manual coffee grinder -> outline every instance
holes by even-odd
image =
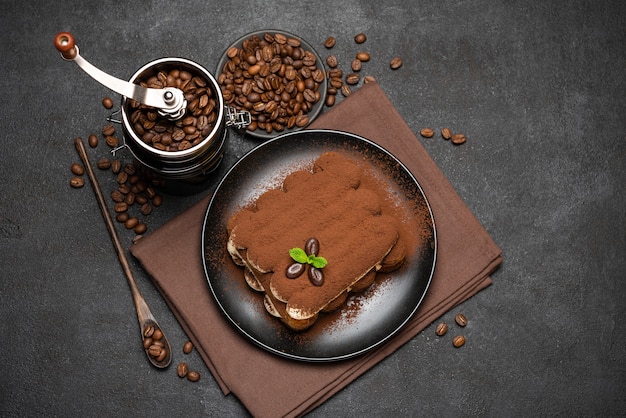
[[[123,124],[123,143],[111,151],[114,153],[124,148],[129,150],[147,179],[154,185],[168,193],[177,194],[190,194],[205,189],[211,182],[210,174],[218,167],[223,158],[229,127],[244,129],[251,121],[250,113],[225,106],[222,93],[214,76],[199,64],[185,58],[162,58],[147,63],[133,74],[129,81],[116,78],[95,67],[82,57],[71,33],[61,32],[54,37],[54,44],[64,60],[73,61],[95,80],[122,96],[120,109],[110,116],[109,120]],[[121,113],[121,121],[114,118],[117,112]]]

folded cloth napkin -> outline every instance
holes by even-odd
[[[214,301],[204,275],[201,257],[201,228],[210,197],[205,198],[132,246],[130,250],[150,276],[195,346],[225,394],[233,392],[252,414],[259,417],[301,416],[312,410],[397,349],[447,311],[489,285],[491,281],[489,276],[501,262],[501,251],[463,202],[422,146],[380,87],[375,82],[365,85],[316,120],[310,127],[341,130],[363,136],[383,146],[406,165],[420,183],[431,205],[438,236],[438,253],[435,271],[429,290],[416,314],[398,334],[381,346],[356,358],[330,363],[306,363],[283,358],[265,351],[247,340],[227,321]],[[168,257],[162,257],[160,248],[168,247]]]

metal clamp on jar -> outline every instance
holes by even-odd
[[[165,191],[176,194],[192,193],[204,189],[209,183],[209,174],[217,168],[222,160],[229,126],[242,129],[251,123],[250,113],[226,106],[219,86],[212,74],[195,62],[181,58],[163,58],[148,63],[141,68],[127,81],[116,78],[100,70],[81,57],[73,35],[67,31],[56,34],[54,45],[64,59],[73,61],[94,79],[122,96],[121,107],[122,123],[124,131],[124,147],[128,148],[138,162],[147,178]]]

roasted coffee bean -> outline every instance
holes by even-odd
[[[334,94],[327,94],[326,100],[325,101],[325,105],[329,107],[330,107],[334,106],[336,98],[336,95]]]
[[[441,132],[443,139],[447,140],[451,139],[452,135],[451,130],[448,128],[443,128]]]
[[[163,337],[163,333],[160,329],[155,327],[152,337],[155,341],[161,340]]]
[[[154,345],[153,343],[148,349],[149,356],[156,357],[160,356],[163,349],[163,348],[158,345]]]
[[[125,203],[127,203],[127,205],[131,206],[134,204],[135,200],[135,195],[132,191],[127,194],[126,195],[124,199]]]
[[[126,172],[122,171],[120,171],[117,175],[116,179],[119,184],[121,184],[126,183],[126,182],[128,179],[128,175]]]
[[[148,215],[152,212],[152,205],[151,205],[148,203],[143,203],[140,210],[142,214],[147,216]],[[139,198],[140,197],[136,198],[139,199]]]
[[[106,144],[110,147],[113,148],[117,147],[119,144],[119,139],[115,136],[107,136],[105,139]]]
[[[114,126],[110,124],[106,125],[105,125],[102,130],[102,135],[105,137],[114,135],[116,131]]]
[[[114,105],[112,98],[106,97],[102,99],[102,105],[107,109],[112,109]]]
[[[335,46],[336,42],[336,38],[332,36],[331,36],[327,38],[324,43],[324,46],[329,49]]]
[[[134,228],[134,232],[139,235],[140,235],[144,234],[147,230],[147,225],[144,223],[138,223]]]
[[[294,279],[298,277],[303,274],[306,269],[306,265],[301,263],[300,263],[295,262],[288,266],[286,270],[285,275],[288,279]]]
[[[362,62],[358,59],[355,58],[352,62],[351,65],[352,70],[356,72],[360,71],[362,67]]]
[[[145,327],[143,332],[143,336],[147,338],[150,337],[154,334],[156,328],[154,326],[150,325],[149,325]]]
[[[128,210],[128,206],[126,203],[122,202],[119,202],[114,205],[114,210],[116,213],[120,213],[125,212]]]
[[[466,142],[466,138],[464,134],[454,134],[451,138],[452,143],[456,145],[460,145]]]
[[[76,188],[80,188],[84,186],[85,184],[84,178],[77,176],[70,178],[70,183],[71,187]]]
[[[132,229],[136,227],[139,223],[139,219],[133,216],[132,218],[128,218],[124,224],[124,225],[126,228],[127,229]]]
[[[130,216],[127,211],[119,213],[116,216],[116,220],[120,223],[125,223],[130,217]]]
[[[344,84],[344,85],[341,86],[341,91],[344,97],[348,97],[351,93],[352,92],[350,87],[349,86]]]
[[[162,362],[167,356],[167,349],[163,348],[160,353],[156,358],[156,359],[158,362]]]
[[[455,316],[455,321],[459,326],[464,327],[467,325],[467,318],[462,314],[460,313]]]
[[[323,274],[321,269],[318,269],[312,266],[309,266],[307,271],[308,273],[309,281],[316,286],[322,286],[324,282],[324,279]]]
[[[374,76],[368,75],[364,77],[364,83],[369,83],[376,82]]]
[[[111,197],[114,202],[119,203],[124,201],[125,199],[125,195],[118,190],[120,189],[116,189],[111,192]]]
[[[434,131],[430,128],[422,128],[420,131],[420,135],[425,138],[430,138],[434,135]]]
[[[189,370],[188,366],[186,362],[180,362],[177,367],[177,375],[181,378],[182,378],[186,377],[189,372]]]
[[[338,60],[336,56],[334,55],[330,55],[326,58],[326,62],[327,64],[330,68],[334,68],[338,66]]]
[[[107,158],[106,157],[99,159],[97,162],[97,167],[102,170],[106,170],[110,168],[111,166],[111,161]]]
[[[446,334],[448,330],[448,328],[447,324],[443,323],[440,323],[436,328],[436,335],[438,336],[442,336]]]
[[[187,379],[192,382],[196,382],[200,380],[200,375],[198,372],[194,371],[189,371],[187,375]]]
[[[81,176],[84,175],[84,169],[82,165],[75,163],[71,165],[71,172],[77,176]]]
[[[143,347],[144,349],[148,349],[152,344],[153,342],[152,338],[148,337],[149,338],[144,338],[143,343]]]
[[[453,346],[457,348],[458,348],[464,345],[465,343],[465,339],[463,336],[459,335],[460,336],[456,336],[453,340]]]
[[[307,255],[311,255],[316,256],[319,254],[320,246],[319,240],[315,237],[311,237],[306,241],[304,249]]]
[[[161,205],[163,200],[162,196],[157,194],[158,195],[154,195],[154,196],[152,199],[152,205],[156,207],[162,206]]]
[[[90,147],[95,148],[98,146],[99,142],[98,137],[94,134],[90,134],[88,137],[88,143]]]
[[[362,52],[357,52],[356,56],[356,60],[357,59],[362,62],[366,62],[370,60],[371,56],[368,52],[360,51]]]
[[[121,171],[122,167],[121,161],[117,159],[114,159],[111,163],[111,169],[114,174],[117,174]]]
[[[192,352],[194,347],[192,342],[190,341],[188,341],[184,343],[183,348],[183,352],[186,354],[188,354]]]
[[[403,62],[402,63],[402,59],[399,57],[395,57],[390,61],[390,65],[391,69],[397,69],[401,67]]]
[[[360,33],[356,35],[354,39],[357,44],[361,44],[365,42],[367,39],[366,35],[364,33]]]
[[[357,85],[360,80],[360,75],[355,73],[351,73],[346,76],[346,84],[351,85]]]

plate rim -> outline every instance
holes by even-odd
[[[332,362],[354,358],[381,346],[399,333],[414,316],[427,294],[433,279],[438,257],[438,238],[436,225],[431,205],[421,185],[410,170],[396,157],[384,147],[362,136],[348,132],[334,129],[305,129],[281,134],[259,144],[248,151],[231,166],[220,180],[211,197],[203,218],[201,237],[201,255],[205,279],[210,290],[214,301],[218,306],[221,312],[235,329],[256,345],[280,357],[306,362],[318,363],[323,362]],[[230,175],[234,171],[261,148],[270,146],[279,141],[284,141],[289,137],[296,135],[311,134],[336,134],[345,135],[374,147],[392,158],[410,178],[419,191],[429,212],[429,217],[432,228],[432,263],[423,292],[408,315],[389,333],[378,341],[361,349],[345,354],[325,357],[321,356],[317,357],[305,356],[286,352],[275,348],[258,339],[240,326],[223,305],[212,284],[207,269],[206,244],[206,232],[209,215],[219,191],[224,183],[228,180]]]

